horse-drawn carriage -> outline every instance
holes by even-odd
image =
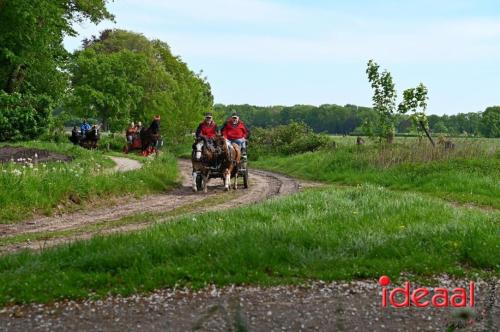
[[[193,191],[202,191],[207,192],[207,187],[209,179],[218,178],[222,179],[226,190],[229,190],[231,183],[231,179],[234,178],[234,189],[237,189],[238,178],[241,177],[243,180],[243,186],[245,189],[249,187],[249,175],[246,151],[242,152],[237,144],[227,144],[224,136],[218,136],[211,142],[202,138],[198,138],[193,145],[192,159],[193,167],[193,181],[192,185]]]
[[[142,155],[146,156],[150,155],[154,153],[158,153],[159,148],[163,145],[163,141],[160,134],[159,127],[159,118],[155,118],[149,128],[144,128],[130,137],[133,139],[124,147],[123,152],[128,153],[135,150],[140,150]]]
[[[99,126],[93,125],[89,131],[83,134],[79,133],[75,126],[73,130],[71,135],[69,139],[73,144],[78,145],[87,149],[95,149],[98,147],[98,143],[100,139]]]

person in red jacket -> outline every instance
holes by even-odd
[[[205,114],[205,120],[199,124],[199,125],[196,131],[196,137],[199,138],[204,138],[208,140],[212,140],[216,135],[217,130],[217,126],[216,124],[213,120],[212,113],[209,112]]]
[[[221,130],[222,134],[226,139],[229,145],[230,144],[234,143],[238,144],[241,149],[243,155],[246,155],[246,142],[250,135],[249,131],[245,125],[240,119],[237,113],[233,111],[231,118],[226,122]]]

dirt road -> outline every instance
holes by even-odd
[[[500,288],[492,289],[491,284],[480,280],[476,284],[476,305],[474,309],[426,308],[381,308],[381,291],[375,280],[351,282],[316,282],[301,286],[252,287],[230,286],[223,288],[212,286],[200,291],[180,290],[159,290],[151,294],[126,297],[112,297],[96,301],[65,301],[47,305],[37,305],[14,306],[0,310],[0,331],[211,331],[454,331],[496,331],[500,323],[500,308],[497,299],[500,294]],[[443,276],[436,281],[446,288],[467,287],[467,280],[454,280]]]
[[[114,171],[119,172],[124,172],[139,169],[143,166],[142,165],[139,161],[133,159],[120,157],[109,156],[107,157],[114,161],[116,165],[113,169]]]
[[[39,249],[75,240],[88,238],[96,234],[131,231],[144,228],[151,224],[147,221],[112,227],[108,227],[103,231],[91,230],[68,236],[50,236],[56,233],[60,233],[84,228],[88,226],[105,224],[142,213],[167,213],[188,206],[192,207],[189,212],[203,212],[224,209],[242,205],[247,205],[273,197],[292,193],[298,190],[300,186],[298,181],[284,176],[265,171],[251,170],[250,175],[250,189],[237,189],[227,200],[208,206],[202,206],[201,202],[209,198],[223,193],[222,180],[218,179],[212,179],[209,184],[209,190],[208,194],[200,193],[193,193],[191,187],[191,162],[186,160],[180,160],[179,164],[182,177],[182,186],[166,193],[147,196],[140,199],[129,198],[116,201],[114,205],[75,213],[66,214],[50,217],[40,217],[16,224],[0,225],[0,234],[3,239],[13,238],[20,235],[26,236],[30,234],[37,235],[44,234],[44,240],[29,240],[22,243],[8,244],[0,247],[0,252],[10,252],[19,250],[24,248]],[[126,158],[111,157],[117,165],[115,169],[119,172],[138,168],[141,164],[137,161]],[[197,204],[201,204],[198,209]]]

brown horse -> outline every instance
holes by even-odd
[[[219,157],[220,163],[220,170],[223,175],[225,189],[227,192],[230,188],[231,181],[231,177],[234,177],[234,189],[237,189],[238,169],[240,164],[241,158],[241,151],[238,145],[233,143],[234,144],[229,145],[224,137],[220,135],[215,137],[215,144],[220,148],[221,152]]]
[[[191,158],[192,162],[193,170],[192,188],[194,192],[196,192],[203,187],[203,190],[206,194],[208,190],[208,183],[210,176],[211,167],[214,163],[217,156],[216,155],[215,151],[208,147],[207,139],[202,138],[197,138],[193,145],[193,149]]]
[[[147,129],[143,128],[140,133],[140,137],[142,146],[142,155],[148,155],[153,152],[158,152],[158,145],[160,138],[160,118],[155,118]]]

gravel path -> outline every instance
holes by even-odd
[[[107,157],[114,161],[116,165],[114,166],[113,170],[116,172],[124,172],[138,169],[142,168],[142,164],[138,161],[133,159],[121,157],[109,156]]]
[[[65,231],[99,223],[104,223],[118,220],[122,218],[140,213],[160,213],[169,212],[187,205],[195,205],[208,197],[224,192],[222,179],[212,179],[209,184],[209,192],[205,194],[200,192],[193,193],[191,187],[191,162],[186,160],[179,160],[179,165],[183,179],[181,187],[163,194],[151,195],[138,199],[130,198],[119,200],[112,206],[108,206],[103,208],[89,209],[85,211],[48,217],[40,217],[20,223],[0,225],[0,235],[5,238],[41,232],[47,233]],[[301,184],[292,178],[269,172],[257,170],[251,170],[250,175],[250,189],[238,189],[232,199],[207,207],[194,208],[196,213],[225,209],[237,206],[246,205],[265,200],[275,196],[280,196],[295,192],[300,188]],[[70,241],[89,238],[96,234],[133,231],[148,227],[151,222],[143,222],[107,229],[103,231],[94,231],[81,234],[55,238],[39,241],[30,241],[21,244],[17,243],[0,247],[0,253],[11,252],[26,248],[33,249],[41,249]],[[140,167],[140,163],[130,159],[113,157],[120,171]]]
[[[451,326],[463,331],[497,331],[500,323],[499,286],[492,292],[492,284],[481,281],[476,282],[476,307],[472,310],[460,310],[445,308],[419,308],[413,307],[401,309],[381,308],[381,291],[375,279],[353,282],[311,283],[305,286],[249,287],[238,287],[232,286],[219,289],[213,286],[197,292],[186,290],[160,290],[152,294],[127,297],[112,297],[97,301],[67,301],[46,305],[13,306],[0,310],[0,331],[192,331],[196,330],[205,331],[445,331]],[[442,275],[437,281],[442,288],[465,287],[469,284],[464,280],[454,280]]]

